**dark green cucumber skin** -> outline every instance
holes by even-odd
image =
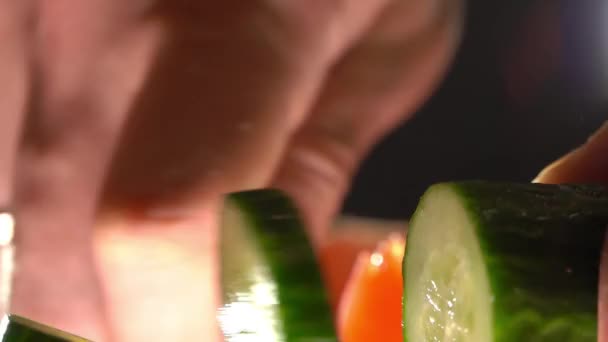
[[[479,182],[468,182],[455,184],[477,224],[482,250],[485,256],[492,289],[494,293],[494,315],[496,322],[496,341],[567,341],[586,342],[597,341],[599,267],[608,219],[608,192],[600,187],[584,185],[507,184]]]
[[[453,188],[461,197],[471,219],[476,223],[477,233],[485,260],[493,297],[494,342],[530,341],[593,342],[597,341],[599,267],[608,219],[608,192],[603,188],[591,185],[559,185],[496,183],[477,181],[450,183]]]
[[[84,339],[75,336],[72,338],[53,335],[41,331],[35,328],[14,320],[14,316],[9,315],[9,324],[1,339],[2,342],[66,342],[85,341]],[[68,334],[62,332],[60,333],[67,336]]]
[[[318,264],[314,257],[314,251],[309,242],[297,210],[290,198],[280,191],[271,189],[240,192],[231,194],[228,199],[234,203],[240,208],[256,231],[255,235],[262,246],[270,265],[274,279],[279,286],[278,291],[278,297],[280,305],[279,311],[282,319],[286,342],[297,341],[337,341],[332,313],[326,292],[318,290],[324,288]]]

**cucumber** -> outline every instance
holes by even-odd
[[[289,198],[278,190],[254,190],[229,195],[223,208],[220,236],[222,298],[223,302],[218,314],[219,323],[226,341],[275,341],[280,342],[337,341],[332,314],[313,250],[308,240],[296,209]]]
[[[501,342],[526,341],[596,342],[598,337],[598,286],[601,255],[608,221],[608,193],[601,188],[589,185],[557,185],[493,183],[478,181],[435,184],[423,196],[412,218],[407,236],[408,242],[403,266],[404,282],[404,340],[411,342],[441,341],[460,342]]]
[[[0,341],[5,342],[87,342],[88,340],[59,330],[25,318],[20,316],[12,315],[5,315],[0,323],[1,336]]]

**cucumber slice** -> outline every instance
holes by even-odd
[[[258,190],[238,193],[228,196],[223,212],[220,243],[221,259],[221,277],[223,296],[223,304],[217,316],[226,341],[286,341],[336,341],[333,319],[314,254],[294,206],[288,197],[276,190]]]
[[[0,341],[5,342],[87,342],[88,340],[59,330],[43,324],[15,315],[5,315],[0,323],[0,330],[2,331]]]
[[[591,186],[493,183],[472,181],[434,185],[424,194],[409,226],[407,249],[404,261],[404,340],[412,342],[432,341],[469,342],[556,341],[597,342],[599,267],[608,218],[608,193],[600,188]]]

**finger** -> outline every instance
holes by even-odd
[[[353,26],[342,23],[343,8],[332,1],[307,2],[239,1],[216,2],[158,1],[149,13],[163,24],[163,48],[155,60],[145,85],[137,95],[130,112],[130,119],[120,141],[104,190],[102,214],[108,219],[99,225],[101,264],[110,300],[110,310],[119,335],[124,340],[148,340],[168,335],[177,340],[194,340],[213,330],[216,299],[211,296],[219,293],[213,247],[216,243],[212,215],[215,203],[222,193],[267,185],[288,139],[306,116],[330,65],[352,34]],[[170,313],[172,319],[150,330],[149,325],[158,311]],[[347,0],[362,18],[369,8]],[[132,272],[134,268],[140,270],[135,277]],[[153,302],[156,310],[149,309]]]
[[[197,198],[213,198],[218,194],[266,185],[282,154],[285,143],[305,118],[325,77],[327,69],[357,33],[363,29],[383,0],[362,3],[353,1],[325,1],[305,4],[265,1],[213,3],[206,2],[160,1],[158,11],[166,28],[164,53],[157,58],[146,88],[141,92],[132,110],[132,117],[118,152],[107,184],[106,199],[107,206],[122,207],[136,203],[152,203],[161,207],[171,202],[180,208],[189,200],[179,201],[175,198],[193,196]]]
[[[293,138],[275,178],[275,184],[290,193],[298,202],[303,211],[315,243],[323,241],[326,227],[337,210],[348,187],[356,167],[367,152],[380,137],[415,110],[431,92],[445,71],[456,48],[459,38],[462,11],[460,2],[439,2],[425,1],[411,2],[395,1],[378,20],[374,28],[333,69],[313,110],[313,114]]]
[[[546,167],[536,178],[533,182],[548,183],[594,183],[608,185],[608,122],[602,125],[598,131],[591,136],[585,144]]]
[[[23,139],[19,152],[15,205],[17,209],[17,268],[15,273],[12,306],[14,312],[95,340],[106,341],[109,337],[92,248],[92,226],[99,188],[131,94],[141,82],[146,63],[143,57],[154,43],[153,36],[146,38],[145,30],[132,30],[124,25],[124,16],[116,15],[115,3],[103,1],[86,1],[62,0],[37,2],[33,19],[36,29],[31,40],[33,65],[32,89]]]
[[[287,138],[308,106],[323,76],[326,49],[306,40],[309,32],[297,32],[299,28],[284,26],[281,15],[257,7],[261,1],[232,2],[184,1],[156,1],[157,7],[152,12],[163,25],[163,48],[155,59],[145,85],[135,98],[106,182],[102,202],[102,215],[112,217],[99,226],[100,265],[106,286],[110,316],[119,340],[130,341],[175,340],[182,341],[217,340],[218,332],[214,316],[220,291],[214,246],[216,239],[213,220],[208,219],[219,196],[225,192],[260,186],[265,183]],[[156,323],[160,311],[172,319]]]
[[[326,245],[321,248],[325,278],[333,294],[341,293],[345,285],[344,278],[335,275],[335,262],[328,262],[328,251],[335,249],[333,239],[327,237],[325,229],[338,209],[357,165],[377,139],[406,117],[429,95],[445,70],[457,45],[462,12],[458,4],[452,2],[453,7],[438,9],[425,2],[416,3],[419,7],[411,7],[401,1],[396,6],[388,9],[386,16],[381,18],[377,27],[334,68],[310,119],[292,141],[275,181],[278,187],[285,189],[295,197],[303,211],[315,245]],[[348,257],[340,259],[346,272],[350,272],[354,259],[352,248],[342,252]],[[411,26],[395,24],[405,22],[409,14],[414,18],[426,18]],[[335,305],[339,298],[332,298]]]
[[[16,147],[25,105],[25,97],[28,85],[27,63],[28,59],[28,45],[31,29],[28,25],[31,19],[31,1],[0,0],[0,41],[3,45],[0,49],[0,117],[2,121],[0,128],[0,206],[8,206],[11,200],[12,185]]]
[[[163,51],[155,60],[146,86],[138,96],[131,111],[131,117],[116,155],[106,189],[106,203],[113,207],[131,206],[135,203],[152,203],[156,206],[177,201],[176,197],[192,195],[213,197],[220,193],[259,186],[265,182],[281,151],[281,147],[303,115],[321,82],[328,57],[324,42],[310,40],[313,30],[309,27],[298,27],[275,8],[263,7],[261,1],[221,4],[207,2],[159,1],[157,11],[165,27]]]

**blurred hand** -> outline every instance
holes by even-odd
[[[359,162],[378,139],[410,114],[432,91],[449,64],[459,40],[463,11],[462,1],[339,0],[308,1],[68,0],[36,1],[0,0],[0,82],[3,123],[0,127],[0,201],[15,208],[17,215],[17,265],[12,306],[14,312],[101,341],[205,341],[218,336],[213,316],[217,295],[214,209],[223,192],[274,185],[290,193],[299,204],[317,249],[327,244],[327,231]],[[328,279],[339,290],[341,280]]]

